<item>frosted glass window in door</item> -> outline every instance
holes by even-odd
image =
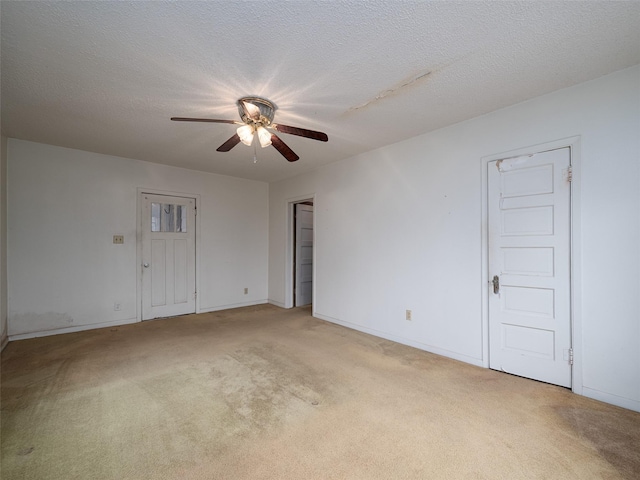
[[[161,209],[161,232],[175,232],[175,209],[173,204],[162,204]]]
[[[160,219],[161,203],[151,203],[151,232],[160,232]]]
[[[151,232],[174,232],[187,233],[187,206],[183,205],[152,203],[151,206]]]
[[[175,232],[187,233],[187,205],[176,205],[176,227]]]

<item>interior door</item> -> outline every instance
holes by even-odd
[[[194,313],[196,293],[195,282],[195,225],[196,211],[195,199],[160,195],[142,194],[141,226],[142,230],[142,319],[146,320],[155,318]]]
[[[312,304],[313,261],[313,205],[303,204],[295,204],[295,307]]]
[[[566,387],[571,387],[571,365],[570,256],[570,148],[564,148],[528,156],[490,162],[488,168],[489,266],[490,283],[489,314],[490,368]]]

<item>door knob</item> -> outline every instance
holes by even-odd
[[[149,263],[145,263],[142,265],[146,268],[148,268],[149,267]]]
[[[499,293],[500,285],[499,276],[497,275],[496,274],[493,278],[492,282],[493,286],[493,292],[494,294],[498,294]]]

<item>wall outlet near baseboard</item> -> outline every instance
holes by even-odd
[[[248,294],[249,290],[246,286],[244,289],[244,293],[245,295]]]
[[[406,310],[406,314],[405,318],[407,321],[411,321],[412,319],[412,311],[410,310]]]
[[[113,307],[114,311],[120,311],[121,309],[121,303],[115,302]]]

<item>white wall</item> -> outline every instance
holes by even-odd
[[[270,185],[269,299],[278,305],[285,302],[287,207],[289,199],[315,195],[315,294],[313,307],[315,316],[478,365],[486,364],[487,356],[483,340],[482,215],[482,157],[580,135],[580,148],[574,169],[577,216],[574,220],[576,256],[575,326],[581,330],[576,335],[575,390],[579,393],[640,411],[640,65],[611,75],[321,168],[315,172]],[[413,321],[404,320],[406,308],[413,311]]]
[[[136,321],[140,298],[136,297],[138,267],[136,257],[137,187],[200,195],[198,218],[200,233],[198,274],[199,290],[198,300],[199,312],[267,302],[268,230],[268,184],[41,144],[8,139],[8,174],[10,179],[8,201],[8,276],[9,336],[16,339],[25,334],[66,331]],[[125,236],[125,245],[114,245],[111,238],[116,234]],[[114,311],[114,302],[122,304],[122,311]],[[249,287],[249,295],[244,294],[244,287]]]
[[[0,150],[0,349],[4,348],[8,340],[7,303],[7,168],[7,138],[1,135]]]

